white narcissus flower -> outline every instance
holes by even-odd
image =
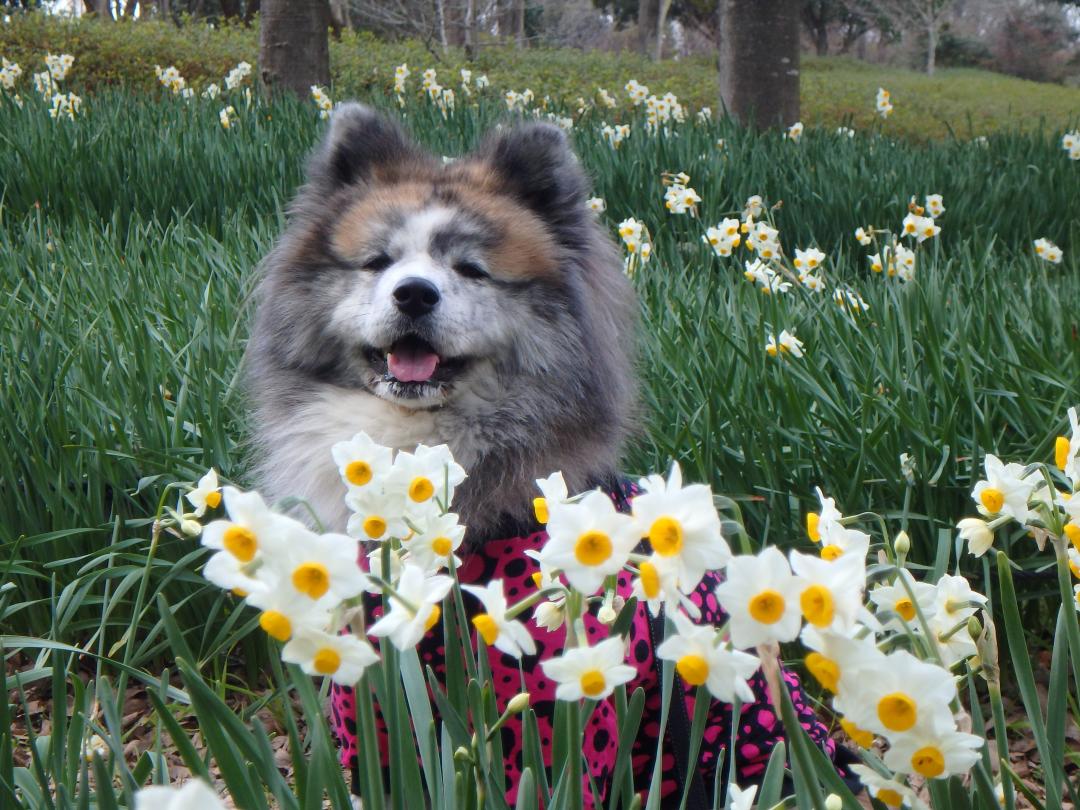
[[[455,554],[462,544],[466,528],[460,524],[458,516],[453,513],[446,513],[429,520],[421,530],[402,542],[409,555],[409,561],[423,568],[426,573],[435,573],[449,566],[449,561],[452,557],[456,565],[460,565],[460,560]]]
[[[541,525],[548,523],[551,511],[560,507],[569,500],[568,489],[561,471],[557,471],[544,479],[537,479],[536,483],[543,496],[533,499],[534,516]]]
[[[884,777],[865,765],[853,764],[850,769],[856,774],[871,796],[890,810],[906,807],[916,810],[923,810],[927,806],[920,801],[914,791],[901,781]]]
[[[390,610],[367,630],[370,635],[389,638],[399,650],[412,649],[438,621],[441,615],[440,603],[449,591],[454,581],[450,577],[441,575],[426,577],[422,569],[416,565],[406,564],[390,598]]]
[[[202,517],[208,508],[213,509],[220,505],[222,497],[219,487],[218,475],[215,469],[211,468],[208,472],[201,477],[194,489],[185,494],[185,498],[195,507],[195,517]]]
[[[561,656],[541,662],[542,669],[547,676],[558,683],[556,699],[570,701],[586,698],[594,700],[600,700],[610,695],[617,686],[628,682],[636,676],[637,670],[625,663],[625,645],[620,637],[611,637],[591,647],[578,647],[565,650]]]
[[[872,244],[873,239],[870,232],[871,229],[860,227],[855,230],[855,237],[859,244],[865,246]]]
[[[265,566],[261,566],[253,573],[249,573],[249,564],[241,561],[228,551],[218,551],[207,560],[202,572],[203,577],[216,586],[240,596],[246,596],[250,594],[268,590],[272,585],[276,586],[277,578],[273,575],[268,576],[268,572]]]
[[[793,262],[794,267],[801,270],[806,269],[813,270],[818,268],[826,258],[825,253],[816,248],[795,249],[795,258]]]
[[[894,260],[891,264],[890,270],[894,269],[897,276],[903,281],[910,281],[914,278],[915,264],[915,255],[914,251],[899,244],[896,247]]]
[[[324,630],[329,627],[331,619],[331,610],[340,602],[331,594],[321,599],[315,600],[294,590],[275,587],[268,587],[247,592],[246,603],[261,611],[259,619],[260,627],[273,638],[284,643],[302,630]]]
[[[1062,148],[1067,152],[1070,159],[1075,160],[1080,160],[1080,131],[1071,131],[1064,134],[1061,142]]]
[[[299,665],[306,674],[327,676],[340,685],[353,686],[357,683],[367,667],[379,660],[377,654],[368,642],[351,635],[334,635],[316,630],[304,629],[297,632],[282,650],[282,660]]]
[[[781,354],[789,354],[797,358],[801,358],[804,354],[803,350],[804,346],[803,342],[796,337],[793,331],[789,331],[785,329],[778,336],[777,341]]]
[[[1070,437],[1057,437],[1055,445],[1055,464],[1070,480],[1074,489],[1080,486],[1080,421],[1076,407],[1070,407],[1068,413],[1071,429]],[[1080,506],[1073,518],[1080,522]]]
[[[591,595],[597,591],[605,578],[620,571],[627,561],[640,536],[636,521],[628,515],[617,512],[610,497],[601,491],[587,493],[579,502],[564,505],[551,511],[547,529],[549,538],[540,554],[540,562],[551,569],[560,569],[571,586],[582,594]]]
[[[960,538],[968,543],[968,551],[976,557],[981,556],[992,547],[994,539],[994,532],[985,520],[977,518],[964,518],[957,523]]]
[[[894,108],[891,102],[891,96],[889,92],[883,88],[879,88],[877,94],[875,104],[877,112],[884,118],[887,118]]]
[[[406,494],[406,515],[419,518],[439,506],[448,507],[452,500],[455,489],[466,477],[464,469],[454,461],[452,454],[446,444],[431,447],[420,444],[413,453],[399,452],[394,460],[392,469],[387,477],[387,488],[391,490],[398,489]]]
[[[795,143],[799,142],[804,132],[804,127],[801,122],[797,122],[789,127],[786,133],[785,137]]]
[[[936,218],[942,215],[946,210],[943,204],[943,196],[940,194],[930,194],[925,197],[925,208],[932,218]]]
[[[1055,264],[1060,264],[1063,256],[1061,249],[1052,242],[1044,238],[1039,238],[1034,241],[1034,246],[1037,256],[1046,261]]]
[[[215,791],[200,779],[191,779],[180,788],[169,786],[152,786],[141,789],[135,795],[135,810],[226,810],[225,806]]]
[[[863,606],[862,597],[866,582],[865,559],[852,554],[844,555],[832,561],[809,555],[805,555],[793,550],[789,554],[792,571],[803,581],[804,586],[799,597],[800,607],[805,618],[810,624],[822,630],[833,629],[842,632],[852,631]]]
[[[912,729],[942,734],[956,728],[950,704],[956,697],[956,685],[951,673],[940,666],[922,661],[904,649],[882,657],[870,657],[850,662],[840,659],[842,670],[839,682],[839,691],[833,701],[834,708],[859,727],[886,736],[891,742]]]
[[[884,757],[884,765],[897,773],[914,773],[928,779],[943,778],[956,774],[966,774],[980,758],[980,751],[986,742],[982,737],[954,730],[936,731],[923,727],[907,733],[895,735],[890,738],[890,747]]]
[[[633,499],[632,512],[653,551],[653,562],[658,568],[675,570],[677,586],[685,594],[690,594],[696,589],[706,571],[723,568],[731,556],[730,548],[722,535],[720,519],[715,507],[711,489],[702,483],[683,486],[681,472],[677,462],[673,462],[667,481],[655,474],[640,480],[641,492]]]
[[[799,597],[803,584],[800,579],[792,575],[788,561],[777,548],[769,546],[755,556],[745,555],[733,557],[728,563],[725,581],[716,588],[716,595],[730,620],[729,626],[732,643],[736,648],[745,649],[773,641],[786,642],[797,638],[801,625]]]
[[[586,207],[596,213],[603,213],[606,209],[606,203],[602,198],[596,197],[591,197],[586,202]]]
[[[508,606],[503,590],[503,583],[501,579],[496,579],[483,586],[462,585],[462,590],[467,591],[480,600],[483,606],[483,612],[472,617],[472,623],[486,645],[491,646],[515,658],[521,658],[522,654],[535,655],[536,649],[534,640],[522,622],[507,618],[506,614]]]
[[[1032,515],[1028,507],[1028,501],[1038,481],[1030,476],[1026,478],[1021,477],[1024,467],[1017,463],[1003,464],[994,454],[987,454],[984,463],[986,479],[978,481],[971,493],[980,513],[989,516],[1001,514],[1008,515],[1020,523],[1026,523]]]
[[[732,784],[729,789],[729,796],[730,804],[728,810],[752,810],[754,800],[758,789],[758,785],[752,785],[747,788],[739,788],[736,784]]]
[[[331,453],[343,481],[351,492],[354,489],[381,485],[392,468],[393,460],[392,450],[376,443],[365,432],[359,432],[349,440],[336,443],[331,449]]]
[[[760,666],[760,662],[755,656],[733,649],[730,644],[720,640],[717,629],[711,625],[696,625],[682,613],[672,613],[676,632],[657,647],[656,653],[659,658],[675,662],[676,670],[687,686],[705,686],[712,696],[727,703],[732,703],[736,696],[745,703],[752,702],[755,696],[747,681]]]
[[[842,524],[843,516],[836,508],[833,499],[825,497],[819,487],[817,493],[822,506],[822,511],[815,521],[808,514],[807,527],[811,538],[821,543],[821,557],[827,560],[834,560],[842,556],[850,554],[864,561],[869,549],[870,535],[859,530],[847,528]]]
[[[565,619],[565,600],[560,598],[540,603],[535,609],[533,617],[537,626],[551,632],[561,627]]]
[[[368,586],[368,577],[357,564],[359,552],[358,540],[347,535],[330,533],[320,535],[301,527],[291,534],[287,544],[272,557],[267,558],[263,567],[276,572],[281,582],[288,582],[295,591],[317,601],[327,596],[337,603],[360,595]],[[262,568],[256,575],[261,578]]]
[[[854,677],[859,671],[870,670],[884,662],[884,655],[877,649],[873,633],[868,633],[862,628],[856,628],[846,633],[822,632],[811,625],[806,625],[799,637],[809,651],[804,660],[808,672],[826,689],[836,695],[841,691],[841,682]]]
[[[935,615],[937,591],[933,585],[916,581],[907,569],[900,569],[896,579],[889,585],[881,584],[870,590],[869,599],[879,608],[894,614],[885,624],[885,628],[900,631],[904,629],[901,619],[915,632],[922,632],[917,616],[920,609],[925,619]]]
[[[751,195],[747,200],[744,206],[744,217],[748,217],[756,219],[760,217],[764,209],[763,202],[763,198],[759,195]]]
[[[392,538],[405,539],[411,531],[406,520],[406,495],[404,487],[353,487],[345,496],[345,503],[352,513],[347,523],[346,530],[349,536],[368,541],[385,540]],[[431,509],[428,516],[438,510]]]
[[[986,597],[973,591],[966,579],[961,576],[944,575],[934,586],[936,592],[933,616],[928,619],[928,624],[937,644],[943,664],[947,667],[977,654],[977,647],[966,626],[966,621],[987,603]]]
[[[213,521],[204,528],[201,540],[202,545],[215,550],[223,550],[229,553],[241,563],[248,564],[265,551],[275,555],[285,544],[285,538],[304,528],[297,521],[272,511],[257,492],[244,493],[232,487],[223,487],[222,494],[228,519]]]

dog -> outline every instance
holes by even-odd
[[[254,325],[246,355],[246,377],[254,408],[255,473],[259,489],[273,501],[290,495],[306,501],[325,529],[344,530],[348,515],[330,447],[360,431],[398,450],[445,443],[469,474],[452,503],[473,543],[512,534],[531,523],[535,480],[561,469],[571,491],[584,491],[613,479],[624,443],[636,426],[634,357],[637,305],[614,242],[584,205],[589,182],[562,129],[543,123],[520,122],[497,129],[469,156],[448,163],[422,150],[395,121],[363,105],[348,102],[335,111],[324,139],[308,162],[306,181],[290,208],[287,229],[262,264]]]

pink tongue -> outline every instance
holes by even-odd
[[[430,352],[406,352],[392,353],[388,354],[388,365],[390,373],[400,382],[420,382],[429,380],[434,373],[439,361],[438,355]]]

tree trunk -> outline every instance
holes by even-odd
[[[256,14],[260,12],[260,0],[248,0],[245,4],[245,10],[243,19],[245,24],[250,24],[253,20]]]
[[[818,56],[824,56],[828,55],[829,49],[829,33],[827,23],[823,22],[815,28],[814,32],[815,46],[815,51]]]
[[[464,47],[466,60],[471,61],[475,60],[476,44],[478,29],[477,12],[475,0],[466,0],[464,12]]]
[[[526,0],[513,0],[514,4],[514,21],[515,25],[514,29],[515,45],[516,49],[524,49],[526,41]]]
[[[639,45],[639,49],[642,54],[648,56],[654,52],[656,35],[655,25],[658,13],[658,4],[663,0],[639,0],[637,18]]]
[[[736,119],[762,128],[791,125],[799,119],[799,66],[800,0],[720,0],[718,5],[720,96],[721,106]]]
[[[663,54],[663,44],[667,18],[673,0],[656,0],[657,4],[657,21],[655,42],[654,61],[661,61]]]
[[[446,15],[445,0],[435,0],[436,27],[441,47],[444,53],[448,50],[449,44],[447,33]]]
[[[103,21],[113,21],[113,17],[111,5],[111,0],[92,0],[92,6],[97,18]]]
[[[927,74],[931,76],[934,75],[936,62],[937,34],[937,21],[934,19],[929,22],[927,27],[928,43],[927,49],[926,70]]]
[[[240,17],[240,5],[239,0],[221,0],[221,14],[223,19],[235,19]]]
[[[327,0],[306,0],[302,3],[291,0],[262,0],[259,39],[259,69],[263,86],[272,92],[289,91],[306,98],[311,85],[325,85],[329,83],[329,46],[328,41],[329,9]]]

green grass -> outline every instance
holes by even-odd
[[[879,66],[844,58],[805,58],[802,67],[802,119],[806,124],[832,128],[844,124],[919,141],[953,135],[964,138],[1015,130],[1055,130],[1075,126],[1080,116],[1080,88],[1031,82],[973,69],[942,69],[932,78],[916,72]],[[590,100],[600,86],[626,101],[622,88],[628,78],[637,78],[659,95],[670,90],[695,109],[706,106],[719,110],[717,77],[714,58],[705,56],[654,63],[632,52],[614,54],[537,48],[519,51],[493,45],[481,47],[475,62],[467,63],[461,50],[433,53],[415,41],[383,42],[366,33],[346,32],[331,44],[331,68],[337,98],[391,90],[394,66],[406,61],[414,71],[414,84],[425,67],[438,68],[443,85],[455,85],[462,66],[487,75],[500,90],[531,88],[539,99],[548,94],[557,104],[572,105],[580,95]],[[43,70],[43,52],[70,52],[77,58],[70,77],[74,87],[94,90],[108,85],[147,90],[156,88],[153,65],[176,65],[191,86],[200,89],[212,81],[220,83],[226,72],[240,60],[257,61],[257,30],[232,25],[214,29],[193,22],[181,27],[152,22],[99,25],[92,21],[69,21],[41,14],[15,14],[12,23],[0,27],[0,55],[18,62],[29,72]],[[875,93],[880,85],[890,89],[897,110],[883,125],[872,111]],[[629,113],[625,105],[610,116],[625,119]]]
[[[928,149],[876,135],[848,139],[811,128],[800,145],[721,124],[682,127],[678,138],[650,139],[640,127],[617,153],[599,139],[597,112],[577,122],[575,142],[614,223],[629,214],[644,219],[655,236],[655,259],[635,277],[644,310],[642,370],[648,429],[628,454],[627,470],[647,473],[678,457],[689,475],[742,499],[753,536],[785,545],[798,539],[817,484],[836,497],[844,513],[883,510],[912,533],[915,560],[930,563],[956,519],[971,511],[969,488],[984,452],[1048,458],[1080,378],[1077,315],[1080,184],[1054,133],[996,135],[985,148],[951,140]],[[3,632],[85,641],[136,666],[160,660],[167,649],[161,624],[133,590],[142,576],[152,517],[170,480],[190,480],[210,465],[244,482],[244,402],[238,383],[254,268],[282,227],[280,211],[301,179],[302,160],[323,127],[310,103],[236,104],[240,122],[228,133],[216,123],[222,100],[210,103],[105,91],[88,99],[82,119],[53,122],[31,92],[24,108],[0,104],[0,227],[2,433],[9,451],[0,455],[0,545],[16,595],[0,613]],[[827,279],[857,288],[871,305],[869,317],[852,322],[823,295],[763,296],[744,280],[735,261],[714,258],[700,241],[701,231],[754,193],[784,202],[774,216],[787,250],[815,243],[828,253]],[[197,660],[218,668],[244,636],[226,600],[200,585],[196,542],[163,534],[149,569],[149,593],[162,592],[173,605]],[[898,226],[910,194],[945,194],[944,232],[920,253],[918,279],[909,286],[873,275],[851,233],[857,225]],[[445,122],[425,101],[409,106],[408,123],[437,154],[459,154],[504,113],[496,92]],[[661,172],[686,170],[703,198],[701,221],[663,211]],[[762,352],[767,332],[795,327],[808,348],[804,360],[776,363]],[[1034,260],[1030,240],[1044,235],[1063,245],[1067,261],[1055,269]],[[900,471],[900,453],[914,457],[918,475],[909,488]],[[262,644],[244,648],[249,667],[262,661]],[[1036,596],[1054,587],[1037,580],[1025,592]]]

